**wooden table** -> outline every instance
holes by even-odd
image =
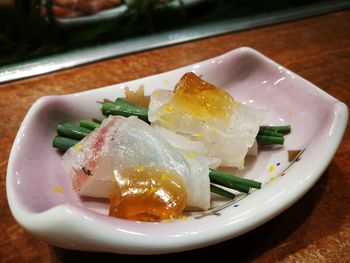
[[[28,109],[41,96],[56,94],[64,94],[81,91],[134,79],[173,69],[212,57],[241,46],[251,46],[279,63],[312,82],[333,96],[350,105],[350,10],[312,18],[204,39],[117,58],[51,74],[0,85],[0,116],[1,124],[0,135],[2,149],[0,153],[0,262],[83,262],[97,260],[101,262],[117,262],[124,259],[133,260],[135,256],[92,253],[66,250],[51,246],[27,234],[14,220],[8,208],[5,190],[5,181],[8,156],[17,131]],[[176,260],[187,257],[201,260],[211,256],[216,257],[225,256],[226,260],[237,262],[243,261],[264,262],[348,262],[350,255],[350,133],[349,125],[344,139],[328,168],[316,185],[298,202],[286,211],[261,227],[235,239],[209,247],[193,251],[171,255],[151,256],[149,260]]]

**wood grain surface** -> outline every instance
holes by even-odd
[[[215,56],[241,46],[250,46],[310,81],[333,96],[350,106],[350,11],[343,11],[316,17],[224,35],[120,57],[46,75],[0,85],[0,137],[2,149],[0,156],[0,262],[120,262],[120,260],[144,260],[137,256],[72,251],[51,246],[27,234],[15,221],[8,207],[5,188],[6,171],[9,153],[17,131],[27,111],[38,98],[47,95],[72,93],[130,80],[170,70]],[[223,258],[227,261],[238,262],[350,262],[350,131],[348,126],[341,145],[329,166],[319,181],[302,199],[283,213],[262,226],[240,237],[205,248],[171,255],[149,256],[145,259],[160,261],[177,260],[188,258],[200,260],[210,258]]]

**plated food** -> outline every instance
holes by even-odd
[[[81,196],[109,198],[110,202],[109,215],[131,220],[154,221],[180,217],[184,210],[208,210],[211,206],[211,191],[232,199],[235,195],[221,187],[227,187],[247,193],[253,188],[260,188],[262,183],[233,176],[213,169],[223,166],[243,169],[245,158],[248,152],[257,155],[257,141],[283,144],[283,134],[290,132],[290,126],[276,127],[260,127],[265,112],[237,102],[229,93],[202,79],[192,72],[187,72],[180,79],[173,90],[155,90],[151,95],[148,109],[119,98],[114,102],[103,103],[101,109],[104,115],[110,116],[100,124],[90,120],[82,120],[79,126],[69,122],[57,125],[57,135],[53,141],[53,146],[67,151],[63,156],[63,163],[66,173],[70,175],[74,191]],[[126,93],[135,101],[144,103],[144,96],[131,96],[128,89]]]
[[[151,18],[153,10],[161,12],[168,10],[178,10],[178,16],[187,8],[205,1],[201,0],[149,0],[144,3],[138,0],[55,0],[53,1],[42,1],[42,7],[43,13],[47,13],[51,14],[55,21],[60,26],[67,27],[78,26],[98,23],[108,20],[118,24],[118,21],[121,20],[119,25],[122,26],[130,19],[138,21],[138,17],[142,17],[146,12]],[[131,32],[135,31],[131,22]],[[120,29],[115,31],[119,34]]]
[[[33,104],[22,123],[12,147],[7,170],[6,185],[9,205],[16,221],[33,235],[56,246],[73,249],[135,254],[150,254],[178,252],[207,246],[242,235],[268,221],[289,207],[298,200],[315,184],[329,164],[340,143],[347,124],[348,111],[346,105],[299,76],[250,48],[240,48],[214,58],[168,72],[102,88],[69,95],[43,97]],[[275,147],[260,151],[256,157],[246,157],[243,170],[235,169],[233,174],[262,183],[261,190],[251,191],[248,195],[236,193],[236,199],[229,199],[211,194],[212,207],[208,210],[185,213],[186,218],[181,217],[159,222],[146,222],[122,219],[108,216],[110,207],[109,203],[95,198],[79,198],[72,186],[71,178],[64,172],[61,152],[52,149],[52,139],[56,133],[57,124],[69,120],[75,123],[88,119],[102,120],[101,105],[95,102],[107,99],[113,101],[113,105],[106,103],[106,111],[118,109],[115,99],[125,97],[126,86],[135,93],[142,85],[146,96],[150,95],[158,88],[171,91],[184,74],[191,71],[205,80],[232,94],[235,100],[258,109],[265,109],[267,113],[262,125],[283,125],[290,124],[293,129],[292,133],[286,135],[283,147]],[[128,110],[141,115],[148,112],[132,107]],[[294,157],[289,159],[288,150],[293,150]]]
[[[62,18],[66,18],[83,16],[90,15],[100,12],[100,11],[109,9],[117,6],[122,4],[123,0],[53,0],[52,7],[54,16]]]

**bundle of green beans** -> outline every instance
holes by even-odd
[[[75,145],[92,131],[100,126],[99,123],[89,120],[82,120],[77,124],[69,122],[57,125],[57,136],[54,137],[53,142],[53,147],[63,150],[66,150]],[[262,184],[259,182],[242,178],[220,171],[211,169],[209,174],[211,183],[211,191],[215,193],[226,197],[230,199],[234,199],[235,195],[215,185],[222,186],[242,192],[247,193],[253,188],[260,189]],[[105,116],[114,115],[121,115],[127,117],[132,116],[136,116],[145,121],[148,122],[148,109],[136,105],[128,102],[126,100],[118,98],[114,103],[103,103],[101,110]],[[290,126],[261,126],[257,138],[257,142],[265,144],[283,144],[283,135],[290,132]]]

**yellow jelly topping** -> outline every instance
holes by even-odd
[[[191,72],[190,72],[183,75],[183,76],[177,84],[175,88],[173,100],[172,102],[175,108],[182,111],[190,114],[196,118],[203,120],[208,120],[215,118],[225,122],[228,121],[231,116],[233,107],[237,105],[231,95],[225,91],[203,80]]]
[[[143,167],[143,169],[131,169],[122,171],[116,175],[116,182],[110,200],[110,209],[109,214],[115,217],[132,220],[147,221],[160,221],[166,219],[180,217],[186,205],[186,193],[184,179],[174,172],[167,171],[148,167]]]

